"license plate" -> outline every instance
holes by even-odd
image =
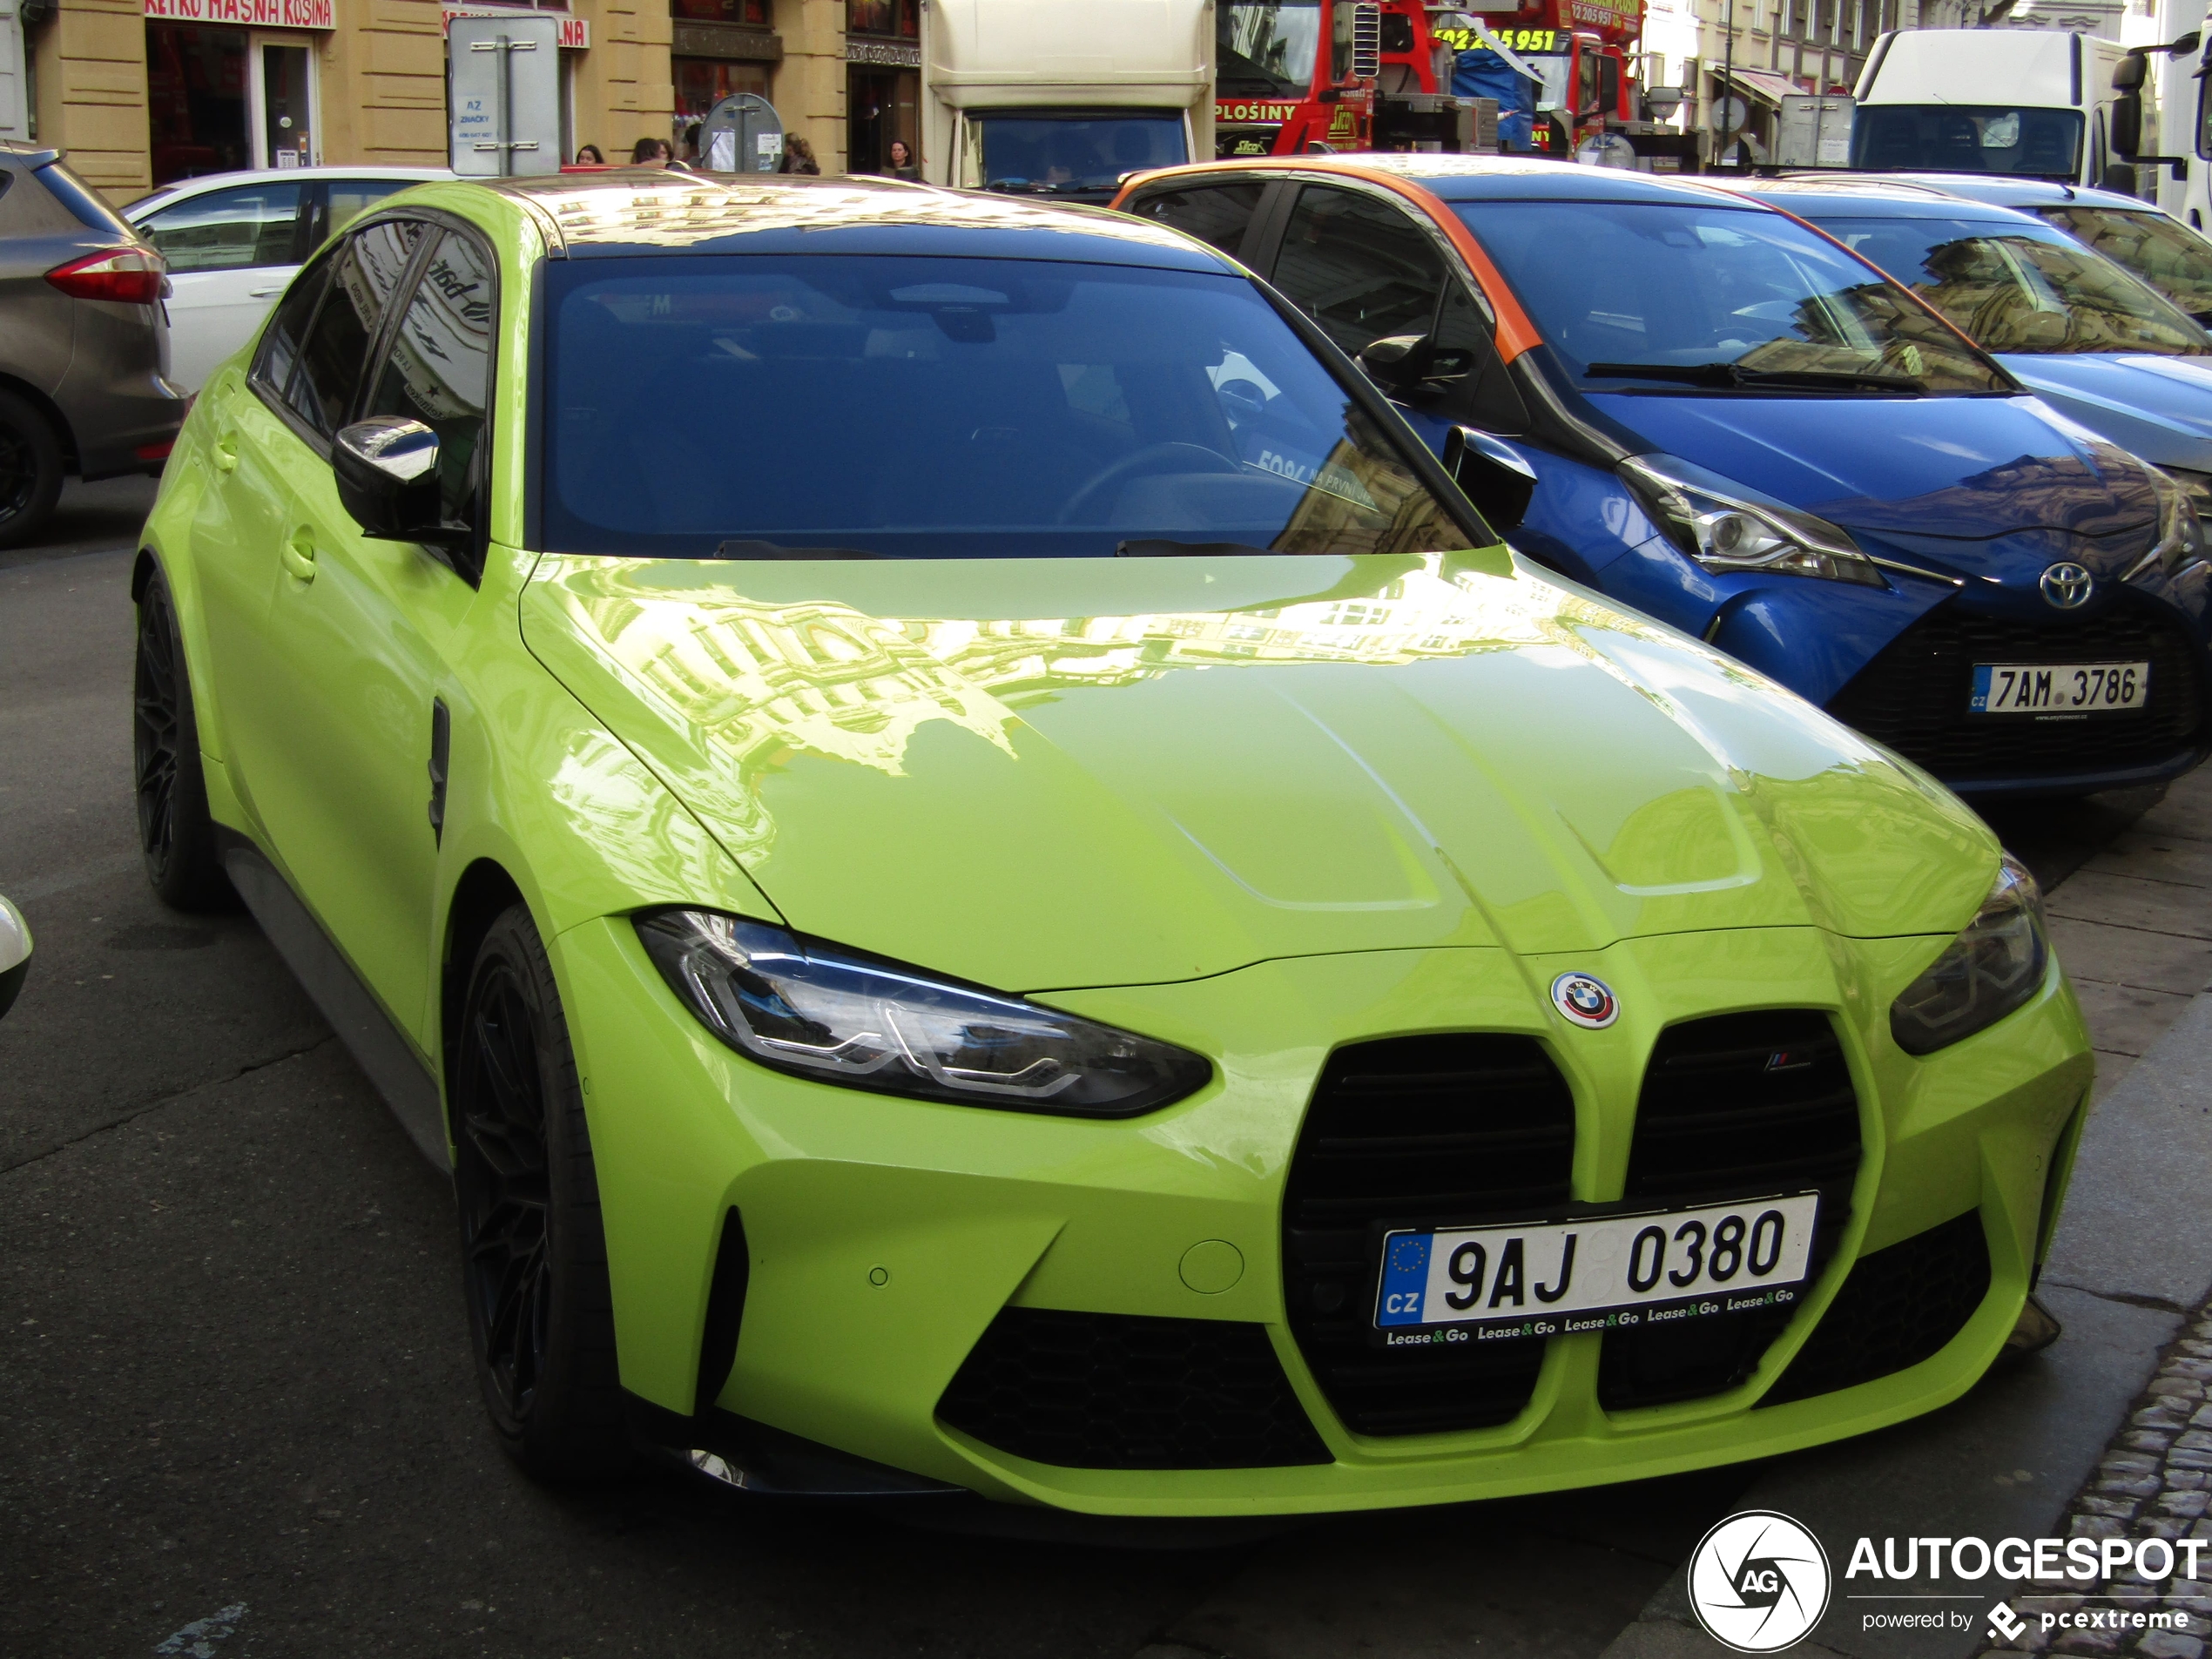
[[[2136,710],[2146,706],[2150,664],[2147,662],[2049,664],[1977,664],[1969,712],[1993,714],[2039,714]]]
[[[1663,1211],[1645,1211],[1552,1223],[1389,1232],[1373,1317],[1378,1345],[1391,1347],[1529,1338],[1656,1325],[1795,1303],[1806,1277],[1820,1195],[1805,1193]]]

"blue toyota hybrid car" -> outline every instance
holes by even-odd
[[[2168,779],[2202,760],[2212,741],[2207,669],[2208,572],[2195,513],[2175,480],[2051,408],[1912,293],[1826,236],[1776,208],[1690,181],[1524,158],[1418,155],[1302,157],[1204,164],[1137,176],[1115,204],[1233,253],[1363,363],[1525,556],[1719,646],[1973,796],[2071,794]],[[1224,375],[1224,405],[1264,421],[1267,387]]]
[[[1733,188],[1804,219],[1906,285],[2052,407],[2163,470],[2188,492],[2201,521],[2212,516],[2212,338],[2195,320],[2120,265],[2038,217],[1912,185],[1831,177],[1765,180]]]

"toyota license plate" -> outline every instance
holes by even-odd
[[[2139,710],[2146,706],[2150,664],[2147,662],[2071,664],[1976,664],[1969,712],[1978,714],[2044,714]]]
[[[1377,1345],[1390,1347],[1521,1339],[1666,1323],[1796,1303],[1806,1278],[1819,1200],[1817,1192],[1804,1193],[1662,1211],[1643,1211],[1552,1223],[1390,1232],[1386,1238],[1374,1317]]]

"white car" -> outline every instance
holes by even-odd
[[[171,380],[195,392],[216,367],[251,335],[304,260],[344,224],[383,198],[415,183],[454,177],[445,169],[357,165],[233,172],[177,181],[125,207],[123,215],[166,257],[170,279]]]

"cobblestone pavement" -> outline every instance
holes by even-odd
[[[2069,1536],[2133,1541],[2207,1540],[2196,1578],[2188,1578],[2181,1564],[2148,1581],[2134,1570],[2141,1560],[2128,1561],[2112,1577],[2087,1584],[2063,1579],[2035,1581],[2055,1587],[2049,1592],[2015,1595],[2008,1605],[2024,1627],[2009,1648],[1988,1649],[1983,1659],[2013,1659],[2020,1654],[2135,1655],[2146,1659],[2202,1659],[2212,1634],[2212,1521],[2205,1514],[2212,1491],[2212,1305],[2209,1302],[2181,1332],[2089,1482],[2069,1507],[2065,1524]],[[2153,1628],[2152,1620],[2177,1616],[2182,1628]],[[2046,1629],[2046,1617],[2068,1623]]]

